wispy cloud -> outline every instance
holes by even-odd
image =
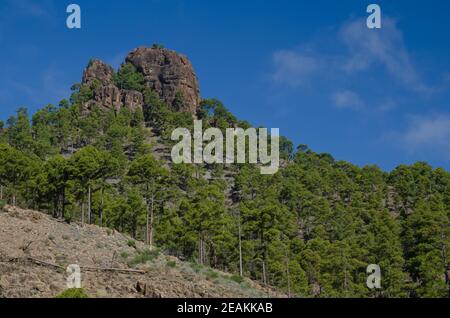
[[[418,73],[404,42],[402,33],[397,26],[395,20],[387,17],[383,19],[383,27],[379,30],[368,30],[363,19],[359,19],[346,24],[341,29],[339,33],[339,37],[345,44],[349,53],[343,66],[344,70],[350,72],[367,71],[372,67],[383,66],[390,76],[396,79],[409,88],[421,92],[429,92],[430,88],[424,82]]]
[[[343,90],[345,91],[339,91],[332,94],[331,99],[335,107],[341,109],[348,109],[359,110],[365,107],[365,103],[364,102],[358,94],[352,91],[348,90]]]
[[[289,50],[280,50],[274,54],[275,71],[273,75],[273,80],[276,82],[293,86],[300,86],[305,84],[310,76],[320,71],[321,65],[321,61],[312,56]]]
[[[435,114],[430,116],[410,116],[407,129],[403,132],[396,132],[389,135],[389,139],[393,139],[395,142],[399,142],[409,153],[423,153],[431,151],[445,157],[446,159],[450,159],[450,114]]]
[[[335,107],[342,109],[388,111],[393,109],[399,104],[395,101],[400,97],[384,91],[382,96],[379,91],[374,90],[373,81],[373,76],[377,75],[384,79],[382,84],[392,83],[391,87],[398,87],[405,91],[425,97],[439,90],[426,83],[405,44],[404,37],[395,20],[385,16],[383,20],[383,27],[379,30],[368,30],[364,19],[359,19],[348,21],[319,39],[313,38],[309,43],[305,43],[294,49],[283,49],[276,51],[273,55],[273,67],[272,78],[275,83],[298,89],[313,87],[320,89],[322,94],[327,94]],[[377,98],[364,99],[372,93]]]
[[[35,82],[30,83],[9,79],[1,84],[9,89],[0,91],[0,99],[12,103],[19,103],[12,106],[16,107],[20,105],[20,104],[33,107],[37,106],[41,106],[47,103],[58,103],[61,99],[69,97],[70,91],[70,84],[65,77],[64,72],[57,68],[51,66],[43,71]],[[21,96],[20,101],[17,100],[17,96]]]

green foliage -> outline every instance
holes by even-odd
[[[136,249],[136,242],[133,240],[128,240],[127,244],[128,246]]]
[[[153,49],[164,49],[164,45],[162,44],[157,43],[153,43],[152,46]]]
[[[230,280],[231,280],[239,284],[240,284],[244,282],[244,278],[241,276],[237,274],[233,274],[235,275],[230,276]]]
[[[227,110],[223,103],[216,99],[206,99],[201,102],[199,111],[198,112],[198,117],[204,121],[207,126],[210,125],[219,128],[223,130],[232,126],[237,123],[236,117]]]
[[[209,268],[205,273],[206,278],[210,280],[213,280],[219,277],[219,274],[215,271],[213,269]]]
[[[122,89],[128,90],[143,91],[144,89],[144,76],[139,72],[136,69],[132,64],[126,63],[121,66],[118,72],[114,75],[113,80],[116,86]]]
[[[155,249],[152,250],[146,249],[139,251],[138,252],[134,257],[128,264],[128,265],[133,267],[139,264],[144,264],[148,262],[151,262],[158,258],[160,254],[159,250]]]
[[[171,268],[175,268],[177,264],[176,263],[175,261],[168,261],[167,260],[166,265]]]
[[[84,298],[89,298],[89,296],[85,293],[86,292],[82,289],[72,288],[74,289],[68,289],[56,296],[56,298],[67,298],[71,299]]]
[[[262,176],[257,166],[247,164],[227,166],[215,165],[173,165],[151,153],[149,125],[162,143],[170,147],[170,134],[175,127],[192,128],[192,114],[176,111],[184,108],[183,95],[177,94],[174,105],[166,105],[154,91],[142,88],[143,79],[131,65],[123,65],[115,77],[116,84],[126,89],[135,89],[144,92],[146,106],[143,112],[125,110],[107,112],[94,105],[88,115],[83,112],[83,104],[91,100],[98,83],[94,82],[90,85],[74,85],[71,98],[60,102],[58,107],[49,105],[39,110],[29,119],[26,109],[22,108],[0,128],[0,184],[3,198],[0,207],[6,203],[46,211],[55,217],[78,223],[90,209],[92,223],[125,233],[132,237],[127,245],[136,248],[136,241],[141,240],[181,259],[196,260],[191,269],[213,280],[221,277],[216,270],[228,272],[227,278],[243,285],[240,269],[241,260],[243,276],[280,289],[293,296],[306,297],[447,297],[449,290],[449,261],[450,173],[442,168],[434,169],[426,163],[399,166],[388,174],[375,166],[358,167],[347,162],[335,160],[330,154],[315,153],[305,145],[294,146],[286,137],[280,137],[280,148],[283,167],[274,176]],[[238,126],[245,129],[252,126],[234,117],[219,100],[203,100],[197,116],[204,121],[204,128],[215,127],[222,129]],[[382,271],[382,287],[379,291],[366,289],[367,264],[379,264]],[[155,260],[159,252],[149,247],[129,256],[124,252],[120,255],[133,266]],[[173,261],[167,261],[167,267],[177,266]]]

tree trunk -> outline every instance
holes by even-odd
[[[146,214],[146,218],[145,235],[145,244],[148,245],[149,245],[149,220],[150,210],[149,205],[148,198],[145,198]]]
[[[81,207],[81,226],[84,226],[84,195],[83,195]]]
[[[57,197],[53,198],[53,202],[52,215],[53,218],[57,219],[59,215],[58,204],[59,206],[59,196],[55,196]]]
[[[151,201],[150,217],[149,232],[149,240],[150,250],[152,250],[153,246],[153,233],[154,215],[154,194],[152,194]]]
[[[65,217],[65,204],[66,200],[65,193],[65,187],[63,187],[62,192],[62,201],[61,218],[64,219]]]
[[[286,268],[288,291],[288,298],[291,298],[291,285],[290,278],[289,263],[289,259],[287,256],[286,261]]]
[[[102,185],[101,194],[101,204],[99,213],[100,223],[100,227],[104,226],[103,225],[103,214],[104,198],[104,189]]]
[[[88,224],[91,224],[91,186],[89,183],[88,188]]]
[[[241,224],[240,213],[239,211],[238,222],[238,227],[239,245],[239,263],[240,273],[240,277],[243,277],[243,268],[242,251],[242,243],[241,228]]]
[[[203,262],[203,241],[201,233],[199,236],[199,251],[200,249],[199,254],[200,254],[199,257],[199,261],[201,265],[205,264]]]
[[[1,184],[0,189],[0,200],[3,200],[3,187]]]
[[[266,285],[267,285],[266,271],[266,267],[264,259],[262,262],[263,279],[263,284]]]

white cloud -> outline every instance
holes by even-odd
[[[341,109],[350,109],[357,110],[361,109],[365,107],[365,103],[364,102],[357,93],[354,92],[349,90],[345,90],[343,91],[339,91],[332,94],[331,99],[335,107]]]
[[[321,90],[323,94],[330,96],[336,107],[344,109],[371,109],[385,111],[393,110],[398,103],[394,102],[400,97],[387,94],[383,97],[384,101],[378,100],[382,97],[379,90],[373,90],[371,79],[374,75],[380,76],[380,70],[386,74],[383,80],[383,84],[399,85],[405,89],[424,97],[433,92],[437,92],[437,89],[427,85],[421,76],[405,44],[403,35],[394,20],[385,16],[383,20],[383,27],[379,30],[368,30],[365,19],[357,19],[345,23],[334,32],[329,32],[323,37],[313,39],[309,43],[305,43],[299,48],[287,50],[285,49],[276,51],[273,55],[274,70],[272,74],[273,81],[278,84],[282,84],[296,88],[304,88],[310,86]],[[373,92],[378,97],[371,101],[365,101],[363,97]],[[362,83],[371,83],[365,86],[365,92],[361,91]],[[353,86],[352,90],[347,89]]]
[[[404,42],[402,33],[398,28],[395,21],[391,18],[385,17],[383,20],[383,25],[382,29],[376,30],[368,30],[363,19],[356,20],[346,24],[341,28],[339,36],[342,42],[345,43],[349,53],[343,66],[344,70],[351,72],[365,71],[370,69],[371,67],[380,65],[385,68],[389,75],[409,88],[421,92],[427,92],[431,89],[425,85],[419,75]]]
[[[408,127],[405,132],[394,134],[401,142],[404,147],[410,152],[419,152],[432,151],[443,155],[447,158],[450,158],[450,114],[435,114],[435,115],[423,117],[424,116],[411,116]]]
[[[313,57],[289,50],[280,50],[274,54],[273,58],[276,70],[273,75],[273,79],[275,82],[287,84],[294,86],[304,85],[312,74],[316,73],[320,68],[320,61]]]

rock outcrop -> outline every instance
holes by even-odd
[[[145,87],[149,88],[158,94],[162,100],[166,102],[173,110],[187,112],[196,113],[200,103],[200,92],[198,82],[190,61],[185,57],[173,51],[160,48],[138,48],[129,53],[125,62],[130,63],[136,67],[137,71],[144,75],[145,83]],[[94,88],[93,98],[84,104],[84,113],[88,113],[97,105],[106,110],[113,110],[117,112],[124,107],[133,111],[144,108],[144,98],[142,92],[120,89],[114,83],[114,71],[112,67],[99,60],[92,60],[84,72],[82,84],[90,86]]]
[[[113,110],[117,112],[124,107],[134,111],[141,109],[142,111],[144,104],[144,99],[142,93],[137,91],[120,90],[113,82],[114,71],[112,67],[98,60],[92,60],[83,75],[83,85],[87,85],[94,87],[93,98],[84,105],[84,112],[87,113],[94,107],[97,105],[106,110]]]
[[[99,60],[91,60],[87,68],[84,72],[83,77],[83,84],[89,85],[93,83],[96,78],[102,85],[107,85],[112,83],[114,72],[113,68]]]
[[[158,48],[146,48],[142,47],[132,51],[127,57],[126,62],[134,65],[145,77],[145,85],[159,94],[159,95],[169,106],[174,107],[177,99],[177,94],[183,99],[182,106],[178,106],[175,110],[195,113],[199,107],[200,101],[200,92],[197,78],[190,62],[186,57],[181,55],[174,51]]]

